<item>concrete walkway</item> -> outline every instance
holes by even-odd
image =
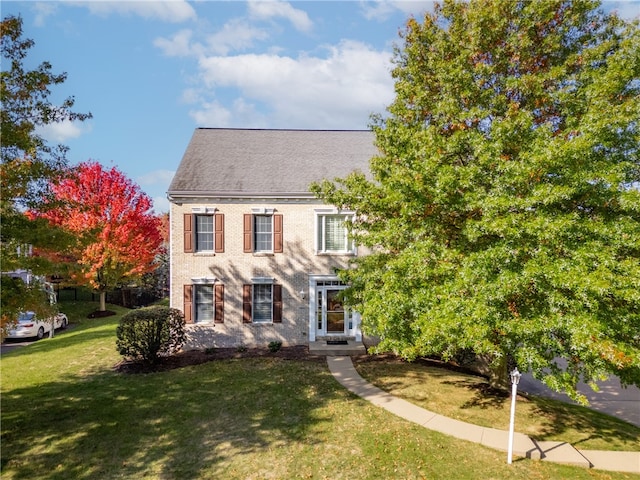
[[[337,380],[350,391],[368,401],[402,418],[427,428],[461,439],[478,443],[497,450],[508,451],[508,431],[478,426],[453,419],[431,412],[390,394],[368,383],[357,373],[349,356],[328,356],[327,360],[330,371]],[[585,467],[590,467],[605,470],[635,473],[640,473],[640,452],[625,452],[578,450],[568,443],[560,442],[536,442],[525,435],[516,432],[514,435],[513,454],[517,456]]]

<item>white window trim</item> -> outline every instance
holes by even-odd
[[[257,213],[253,211],[257,209],[252,209],[252,233],[253,237],[252,241],[253,245],[253,253],[260,255],[261,254],[273,254],[274,252],[275,237],[274,228],[274,209],[260,209],[263,210],[271,210],[269,211]],[[256,216],[269,217],[271,222],[271,249],[266,250],[261,250],[257,249],[256,234],[257,236],[256,227]]]
[[[320,217],[323,217],[333,215],[343,215],[347,219],[353,219],[355,212],[348,210],[342,210],[335,208],[318,208],[313,210],[315,214],[314,219],[314,233],[315,251],[316,255],[355,255],[357,251],[357,246],[352,240],[352,248],[349,250],[323,250],[320,245],[319,238],[320,231],[319,230]]]
[[[273,324],[273,306],[274,302],[273,293],[273,285],[275,282],[273,278],[261,277],[252,279],[251,304],[252,304],[251,313],[251,317],[252,324],[262,325],[269,324]],[[269,285],[271,288],[271,298],[269,312],[269,318],[264,320],[256,320],[255,315],[256,310],[255,291],[255,285]]]
[[[218,211],[217,207],[192,207],[191,211],[195,214],[214,214]]]
[[[198,240],[197,219],[194,219],[193,221],[194,249],[194,254],[206,254],[204,255],[214,254],[216,246],[215,244],[216,240],[215,223],[215,213],[219,210],[215,207],[192,207],[192,213],[196,216],[209,216],[214,217],[213,220],[212,242],[213,248],[205,250],[204,249],[200,250],[197,248]]]
[[[275,208],[259,207],[252,207],[251,209],[251,213],[255,215],[273,215],[275,212]]]
[[[214,277],[203,277],[199,278],[191,278],[193,289],[193,296],[192,313],[193,323],[197,325],[213,325],[215,322],[215,283],[217,279]],[[197,316],[198,305],[196,300],[197,294],[197,286],[212,286],[212,316],[210,320],[198,321]]]

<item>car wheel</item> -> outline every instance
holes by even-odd
[[[66,316],[64,317],[62,317],[61,324],[61,329],[66,329],[68,325],[68,320]]]
[[[41,326],[38,330],[37,335],[37,339],[42,339],[44,336],[44,328],[42,327]]]

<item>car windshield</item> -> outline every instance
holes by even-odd
[[[21,322],[25,322],[32,321],[35,315],[33,312],[27,312],[25,313],[21,313],[18,318],[18,321]]]

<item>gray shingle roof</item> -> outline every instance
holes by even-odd
[[[195,131],[169,188],[169,198],[190,197],[297,197],[311,197],[308,188],[311,182],[345,176],[355,170],[368,172],[370,159],[378,153],[374,143],[374,134],[370,131],[283,130],[216,129],[199,128]]]

